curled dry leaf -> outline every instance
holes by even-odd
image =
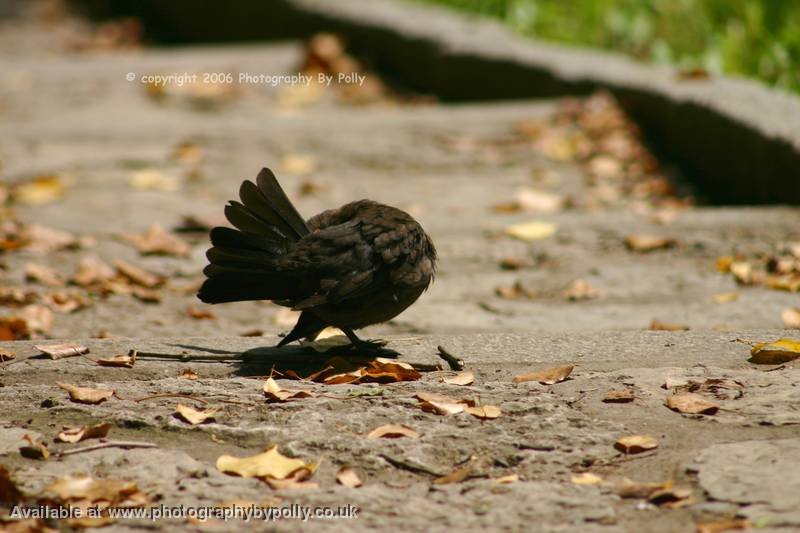
[[[4,362],[9,361],[16,358],[16,353],[11,350],[0,348],[0,363]]]
[[[531,221],[529,222],[512,225],[505,228],[504,233],[509,236],[524,241],[529,241],[542,240],[553,236],[557,230],[557,225],[553,223],[541,221]]]
[[[667,398],[665,403],[667,407],[680,413],[693,414],[699,414],[714,415],[719,409],[719,405],[706,399],[701,395],[694,393],[679,393],[671,395]]]
[[[627,403],[633,401],[635,398],[634,392],[629,389],[623,389],[621,390],[613,390],[607,391],[602,399],[603,402],[608,403]]]
[[[669,509],[674,509],[690,505],[693,501],[691,497],[693,492],[689,489],[684,487],[671,487],[654,491],[648,498],[648,502],[655,505]]]
[[[625,242],[626,246],[629,250],[641,253],[645,253],[657,250],[674,247],[678,242],[673,238],[650,235],[631,235],[626,238]]]
[[[432,483],[437,485],[448,484],[453,484],[460,483],[469,478],[473,471],[473,465],[471,460],[470,462],[463,466],[458,468],[443,476],[434,479]]]
[[[349,488],[356,488],[361,486],[364,484],[354,469],[346,465],[341,467],[337,473],[336,478],[337,482],[342,485]]]
[[[309,468],[301,468],[286,478],[282,479],[277,479],[272,477],[268,477],[263,480],[273,489],[276,490],[314,489],[318,488],[318,484],[313,482],[307,481],[313,473]]]
[[[87,287],[102,284],[114,277],[115,271],[106,263],[98,257],[93,255],[82,257],[76,272],[71,279],[72,282],[82,287]]]
[[[55,311],[63,313],[71,313],[89,307],[91,304],[90,300],[82,294],[72,289],[67,291],[61,291],[53,292],[45,298],[46,304]]]
[[[167,231],[158,224],[152,224],[146,232],[141,234],[123,234],[121,237],[137,248],[141,254],[150,255],[172,255],[185,257],[189,255],[191,251],[190,245],[185,241],[179,237]]]
[[[546,385],[552,385],[566,380],[574,369],[574,365],[566,365],[568,366],[557,367],[535,372],[515,376],[512,381],[516,384],[531,381],[537,381]]]
[[[92,246],[94,243],[92,238],[86,237],[80,239],[69,233],[64,231],[37,225],[30,225],[25,228],[24,233],[24,237],[27,242],[26,249],[33,252],[43,254],[66,249],[75,249]]]
[[[623,453],[628,454],[635,454],[640,453],[657,448],[658,444],[657,440],[650,436],[644,435],[632,435],[622,437],[615,442],[614,447]]]
[[[368,439],[389,438],[399,438],[406,437],[416,439],[420,437],[420,434],[412,429],[400,424],[386,424],[374,429],[366,436]]]
[[[524,259],[514,256],[506,256],[501,259],[498,263],[501,269],[506,270],[519,270],[525,267],[527,263]]]
[[[200,377],[197,372],[190,368],[184,368],[181,373],[178,377],[180,379],[192,380],[196,380]]]
[[[42,345],[35,345],[34,347],[50,357],[52,359],[58,359],[86,354],[90,351],[88,347],[81,345],[69,343],[62,343],[64,344]]]
[[[56,385],[65,390],[69,393],[70,400],[75,402],[89,404],[98,404],[107,400],[114,395],[114,391],[106,389],[98,389],[82,387],[79,387],[75,385],[57,382]]]
[[[413,366],[407,363],[385,358],[377,358],[368,362],[368,366],[363,369],[363,373],[362,382],[379,382],[384,383],[404,381],[414,381],[418,380],[423,376]]]
[[[602,291],[592,286],[585,280],[580,278],[571,282],[567,288],[562,293],[562,297],[570,301],[577,301],[593,299],[597,298],[602,295]]]
[[[162,298],[161,294],[158,290],[152,289],[147,288],[139,286],[135,286],[131,288],[131,294],[137,299],[144,303],[160,303]]]
[[[489,405],[482,405],[478,406],[465,406],[464,411],[478,418],[483,419],[493,419],[497,418],[502,414],[500,409],[498,407]]]
[[[800,329],[800,308],[788,308],[783,311],[781,315],[782,320],[785,326],[789,328]]]
[[[32,332],[46,333],[52,328],[53,322],[53,312],[48,308],[41,305],[28,305],[21,309],[19,316],[25,323],[28,329]]]
[[[217,469],[224,473],[236,475],[247,478],[261,478],[286,479],[299,470],[304,469],[312,473],[317,466],[313,464],[307,464],[299,459],[286,457],[279,452],[277,446],[273,446],[264,452],[250,457],[238,458],[225,454],[218,458],[216,464]]]
[[[195,306],[189,306],[187,309],[187,314],[192,318],[196,320],[212,320],[216,319],[215,315],[209,310]]]
[[[650,324],[649,330],[654,331],[687,331],[690,329],[687,325],[671,323],[662,321],[657,319],[653,319]]]
[[[0,341],[8,341],[30,339],[30,331],[26,320],[22,318],[11,316],[13,317],[0,317]]]
[[[139,491],[136,484],[128,481],[109,479],[95,479],[84,475],[61,477],[45,488],[45,492],[63,503],[78,502],[96,505],[104,507],[110,506],[119,507],[140,507],[146,504],[148,500],[147,495]]]
[[[756,344],[751,350],[751,356],[748,361],[755,364],[781,364],[792,361],[800,357],[800,341],[784,338],[771,342],[764,342]]]
[[[37,441],[32,437],[27,434],[22,438],[27,441],[29,444],[19,448],[19,451],[22,456],[29,459],[44,460],[48,459],[51,454],[44,443]]]
[[[76,443],[85,440],[95,438],[105,438],[112,426],[110,423],[103,423],[92,426],[70,427],[64,427],[60,433],[56,436],[56,441],[67,443]]]
[[[650,496],[658,491],[671,489],[672,485],[672,481],[668,481],[664,483],[648,483],[636,482],[628,478],[624,478],[611,484],[611,488],[618,495],[623,498],[648,499]]]
[[[462,412],[468,404],[468,402],[442,395],[432,393],[420,392],[415,395],[420,403],[420,408],[424,411],[442,415],[447,415],[456,414]]]
[[[265,382],[263,386],[263,391],[268,401],[277,402],[283,402],[291,399],[295,399],[313,397],[314,393],[310,391],[300,391],[286,390],[281,388],[274,379],[270,377]]]
[[[117,273],[131,283],[137,285],[147,288],[154,288],[160,286],[166,281],[164,278],[148,272],[122,260],[116,260],[114,263]]]
[[[595,485],[599,484],[603,482],[603,478],[596,474],[589,472],[585,472],[577,474],[571,476],[571,481],[573,484],[584,485]]]
[[[62,287],[66,284],[59,274],[54,270],[46,266],[34,263],[29,263],[25,265],[24,273],[26,281],[36,282],[51,287]]]
[[[96,360],[96,363],[101,366],[116,367],[133,368],[136,361],[137,351],[131,349],[127,355],[119,355],[109,358]]]
[[[211,421],[213,421],[215,416],[219,411],[216,409],[198,410],[188,406],[179,403],[176,407],[174,414],[178,418],[182,419],[192,425],[196,425]]]
[[[532,299],[537,296],[537,292],[534,290],[524,286],[521,281],[517,280],[511,286],[502,285],[495,288],[495,294],[502,298],[515,300],[525,298]]]
[[[442,382],[447,384],[464,386],[472,384],[474,381],[474,376],[473,372],[469,371],[463,371],[453,376],[447,377],[442,379]]]

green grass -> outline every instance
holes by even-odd
[[[571,45],[596,47],[623,52],[641,60],[673,64],[686,69],[702,68],[708,71],[752,77],[787,90],[800,93],[800,0],[423,0],[502,20],[521,34]]]

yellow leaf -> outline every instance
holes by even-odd
[[[524,241],[530,241],[546,239],[554,235],[557,229],[557,225],[553,223],[541,221],[531,221],[529,222],[517,224],[506,227],[504,231],[506,235]]]
[[[313,472],[315,465],[310,465],[301,460],[287,457],[280,453],[276,445],[264,452],[251,457],[238,458],[225,454],[218,458],[216,464],[217,469],[224,473],[233,474],[248,478],[254,477],[261,478],[285,479],[302,468]]]
[[[56,440],[60,442],[70,443],[74,443],[93,438],[105,438],[112,426],[110,423],[97,424],[99,425],[90,426],[72,427],[73,428],[66,427],[57,435]]]
[[[181,404],[177,404],[174,415],[193,425],[201,424],[202,423],[213,420],[218,411],[216,409],[202,410],[197,410],[191,407]]]
[[[575,484],[582,485],[595,485],[599,484],[603,482],[603,478],[597,475],[590,472],[586,472],[571,476],[571,482]]]
[[[558,367],[536,372],[529,373],[515,376],[512,381],[515,383],[521,383],[529,381],[537,381],[546,385],[551,385],[565,380],[571,373],[574,368],[574,365],[568,365],[566,366]]]
[[[756,364],[781,364],[791,361],[800,357],[800,341],[785,338],[770,342],[765,342],[757,344],[752,348],[750,362]]]
[[[14,188],[12,197],[17,202],[25,204],[37,206],[51,203],[61,199],[65,195],[66,189],[65,185],[59,177],[52,175],[41,175],[26,183],[21,184]]]

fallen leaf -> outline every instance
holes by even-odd
[[[147,288],[154,288],[163,284],[166,280],[161,277],[145,271],[131,264],[121,260],[115,260],[114,265],[118,274],[129,281],[130,283]]]
[[[696,524],[696,533],[723,533],[727,531],[742,530],[750,529],[753,526],[749,520],[745,519],[729,519],[710,522],[700,522]]]
[[[615,493],[622,498],[648,499],[650,496],[658,491],[666,490],[672,487],[672,482],[660,483],[649,483],[635,482],[627,478],[612,483],[611,486]]]
[[[29,459],[42,460],[49,459],[50,453],[45,444],[36,440],[27,434],[22,438],[27,441],[29,444],[19,448],[19,451],[22,456]]]
[[[445,475],[434,479],[432,483],[436,485],[461,483],[467,479],[472,474],[473,466],[470,462],[464,466],[460,467]]]
[[[512,381],[516,384],[531,381],[537,381],[546,385],[552,385],[566,380],[574,369],[574,365],[566,365],[568,366],[557,367],[535,372],[515,376]]]
[[[553,223],[540,221],[531,221],[529,222],[517,224],[506,227],[504,231],[506,235],[524,241],[532,241],[545,239],[554,235],[557,229],[557,225]]]
[[[285,173],[300,176],[304,176],[310,174],[315,171],[317,165],[316,158],[313,156],[305,154],[288,154],[281,159],[280,166],[281,170]]]
[[[36,177],[29,181],[15,186],[12,191],[12,199],[16,202],[36,206],[44,205],[55,202],[62,199],[66,192],[66,187],[62,180],[57,176],[53,175],[42,175]]]
[[[46,304],[57,312],[66,313],[70,313],[84,309],[91,305],[90,300],[82,294],[73,290],[67,290],[54,292],[45,297]]]
[[[161,293],[157,290],[139,286],[135,286],[131,288],[131,294],[140,301],[144,303],[160,303],[162,298]]]
[[[741,285],[748,285],[752,284],[754,280],[753,273],[753,268],[750,263],[742,261],[738,261],[731,263],[729,269],[736,282]]]
[[[301,468],[296,471],[286,478],[282,479],[278,479],[271,477],[264,478],[264,481],[274,490],[318,489],[318,483],[306,481],[312,475],[312,470],[305,468]]]
[[[788,308],[783,311],[781,315],[782,320],[785,326],[789,328],[800,329],[800,308]]]
[[[465,406],[464,411],[478,418],[483,419],[493,419],[498,418],[502,414],[500,409],[498,407],[489,405],[483,405],[479,406]]]
[[[621,390],[611,390],[606,392],[602,400],[603,402],[608,403],[627,403],[633,401],[635,398],[633,391],[629,389],[623,389]]]
[[[501,298],[510,299],[517,299],[526,298],[531,299],[537,297],[537,292],[524,286],[521,281],[516,281],[513,285],[507,286],[503,285],[495,288],[495,294]]]
[[[520,478],[518,474],[512,474],[500,477],[494,479],[495,483],[500,484],[507,484],[514,483],[518,482]]]
[[[189,255],[191,251],[191,246],[185,241],[179,237],[167,231],[158,224],[152,224],[146,232],[141,234],[123,234],[121,237],[135,246],[141,254],[150,255],[172,255],[185,257]]]
[[[184,368],[181,373],[178,377],[180,379],[192,380],[196,380],[200,377],[197,372],[190,368]]]
[[[33,224],[26,227],[23,232],[23,237],[26,242],[26,250],[41,254],[45,254],[57,251],[69,249],[76,249],[93,245],[95,241],[91,238],[77,238],[72,234],[68,232],[39,225]]]
[[[338,334],[336,335],[330,335],[315,339],[314,341],[309,341],[301,340],[300,342],[301,346],[310,348],[319,353],[324,353],[332,349],[351,345],[351,341],[343,334]]]
[[[176,145],[170,157],[181,162],[181,163],[192,166],[197,166],[204,160],[205,156],[202,148],[193,142],[187,140]]]
[[[87,287],[92,285],[101,284],[113,278],[115,273],[112,268],[98,257],[89,255],[82,258],[76,272],[71,279],[72,282],[82,287]]]
[[[690,329],[687,325],[664,322],[657,319],[653,319],[650,324],[649,330],[654,331],[687,331]]]
[[[658,447],[658,442],[652,437],[645,435],[632,435],[628,436],[622,437],[615,442],[614,447],[618,450],[626,454],[635,454],[654,449]]]
[[[290,399],[314,397],[314,393],[310,391],[303,391],[299,390],[295,391],[282,389],[273,378],[269,377],[265,382],[263,386],[263,391],[268,401],[284,402]]]
[[[136,357],[137,353],[136,350],[130,350],[127,355],[117,355],[110,358],[96,360],[96,363],[101,366],[112,367],[116,367],[133,368],[136,361]]]
[[[98,404],[108,399],[114,395],[114,391],[106,389],[97,389],[80,387],[70,384],[57,382],[56,385],[68,392],[71,400],[79,403],[92,404]]]
[[[64,502],[77,502],[100,505],[104,507],[112,506],[117,507],[141,507],[147,503],[147,496],[138,490],[137,485],[133,482],[110,479],[94,479],[85,475],[61,477],[46,487],[43,492],[52,495]]]
[[[37,292],[32,290],[24,290],[19,288],[9,287],[0,287],[0,305],[15,307],[30,304],[39,299],[39,296]]]
[[[60,433],[56,436],[56,441],[67,443],[76,443],[85,440],[95,438],[105,438],[113,425],[109,423],[104,423],[93,426],[64,427]]]
[[[4,362],[9,361],[16,358],[16,353],[10,350],[2,348],[0,348],[0,363]]]
[[[739,296],[739,292],[728,292],[724,293],[718,293],[713,295],[713,299],[716,303],[721,304],[729,303],[737,300]]]
[[[679,393],[669,396],[666,400],[666,405],[671,409],[682,413],[691,414],[701,414],[714,415],[719,409],[719,405],[709,401],[700,395],[695,393]]]
[[[432,393],[419,392],[414,395],[420,402],[420,408],[424,411],[442,415],[448,415],[460,413],[465,410],[467,402],[446,396]]]
[[[48,267],[33,263],[29,263],[25,265],[24,273],[26,281],[37,282],[50,287],[63,287],[65,283],[64,281],[56,271]]]
[[[442,379],[443,382],[448,384],[464,386],[472,384],[474,381],[474,376],[473,372],[469,371],[463,371],[453,376],[447,377]]]
[[[136,171],[132,175],[129,184],[132,188],[140,190],[156,190],[164,192],[174,192],[180,189],[181,185],[180,179],[175,176],[167,175],[160,171],[155,169],[145,169]]]
[[[218,412],[218,409],[197,410],[191,407],[179,403],[175,409],[174,415],[192,425],[198,425],[209,421],[213,421],[215,416]]]
[[[11,317],[0,317],[0,341],[8,341],[30,339],[30,332],[26,320],[13,316]]]
[[[277,446],[273,446],[266,451],[250,457],[238,458],[225,454],[218,458],[216,464],[217,469],[223,473],[232,474],[247,478],[264,478],[283,479],[287,478],[299,470],[304,469],[313,472],[315,465],[306,463],[299,459],[286,457],[279,452]]]
[[[600,476],[590,472],[585,472],[571,476],[571,483],[579,485],[595,485],[599,484],[603,482],[603,478]]]
[[[670,487],[657,490],[649,495],[648,502],[663,508],[672,509],[683,507],[692,504],[692,490],[682,487]]]
[[[192,318],[198,320],[212,320],[216,319],[215,315],[209,310],[205,309],[195,306],[189,306],[187,309],[187,314]]]
[[[672,248],[678,243],[674,238],[663,237],[652,235],[632,235],[627,237],[625,243],[628,249],[636,252],[645,253],[661,249]]]
[[[342,485],[349,488],[356,488],[362,486],[363,482],[359,477],[355,470],[348,466],[342,466],[337,473],[336,478],[337,482]]]
[[[5,466],[0,465],[0,502],[7,504],[19,503],[25,500],[25,496],[12,478],[10,473]]]
[[[716,270],[720,273],[729,273],[732,265],[735,259],[733,256],[727,255],[718,257],[715,263]]]
[[[363,370],[362,382],[376,382],[385,383],[390,382],[413,381],[419,380],[422,376],[413,366],[407,363],[390,359],[382,358],[376,358],[368,362],[368,364]]]
[[[88,347],[81,345],[69,343],[62,343],[64,344],[42,345],[34,345],[34,347],[50,357],[52,359],[58,359],[75,356],[86,354],[90,351]]]
[[[585,279],[576,279],[570,283],[568,287],[562,292],[562,297],[570,301],[578,301],[598,298],[602,293],[602,291],[592,286]]]
[[[41,305],[28,305],[21,309],[18,316],[26,323],[28,330],[35,332],[46,333],[52,328],[53,322],[53,312],[48,308]]]
[[[756,344],[751,350],[751,357],[748,361],[755,364],[781,364],[791,361],[800,357],[800,341],[785,338],[770,342],[764,342]]]
[[[499,265],[501,269],[506,270],[519,270],[525,267],[527,263],[524,259],[518,257],[512,256],[506,256],[499,261]]]
[[[368,439],[389,438],[395,438],[408,437],[414,439],[420,438],[420,434],[415,431],[414,430],[403,425],[395,424],[386,424],[381,426],[380,426],[372,431],[366,436]]]

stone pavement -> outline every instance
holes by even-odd
[[[155,93],[139,81],[143,75],[179,73],[294,73],[304,60],[303,44],[177,48],[70,55],[36,46],[14,55],[14,38],[41,36],[41,29],[16,26],[0,42],[0,154],[3,184],[14,184],[45,173],[57,176],[64,194],[49,204],[13,203],[16,219],[95,239],[90,247],[40,252],[27,248],[3,252],[3,285],[46,294],[58,290],[25,279],[28,263],[46,266],[68,280],[86,255],[129,262],[168,280],[155,304],[121,293],[91,297],[87,309],[55,314],[34,338],[70,339],[89,347],[93,359],[129,352],[186,355],[187,361],[141,356],[133,368],[102,368],[83,357],[51,360],[36,356],[42,340],[2,343],[17,359],[0,365],[0,459],[23,489],[35,494],[56,478],[71,473],[132,480],[157,503],[211,506],[229,500],[320,506],[357,505],[359,520],[314,521],[314,529],[621,531],[689,531],[699,522],[745,517],[766,530],[800,528],[797,470],[791,460],[799,445],[798,372],[790,363],[770,372],[747,362],[750,342],[792,335],[782,329],[781,311],[798,303],[797,294],[759,286],[741,287],[714,267],[718,256],[769,254],[782,242],[800,240],[800,210],[787,207],[694,207],[677,209],[625,201],[594,206],[597,192],[583,165],[546,156],[518,133],[523,123],[550,124],[564,104],[550,101],[448,105],[388,98],[368,107],[343,104],[330,89],[319,93],[261,84],[196,84]],[[325,385],[277,380],[282,387],[310,389],[323,396],[267,405],[261,389],[265,375],[324,361],[298,348],[280,354],[268,349],[289,326],[277,306],[252,302],[208,307],[193,298],[207,245],[204,234],[184,234],[191,247],[186,257],[140,255],[120,234],[143,233],[155,222],[170,231],[186,216],[217,219],[243,178],[252,178],[262,166],[271,166],[304,216],[366,196],[412,211],[432,236],[442,257],[437,281],[415,306],[392,322],[366,330],[365,335],[387,337],[404,360],[421,366],[438,364],[438,344],[464,359],[476,382],[464,388],[440,382],[450,371],[425,371],[420,381],[387,384]],[[261,481],[223,475],[213,466],[220,455],[250,456],[275,443],[284,454],[322,464],[312,478],[318,489],[272,491]],[[54,452],[79,445],[51,444],[60,427],[103,422],[114,424],[109,439],[155,442],[154,449],[104,449],[38,462],[18,455],[25,434],[46,440]],[[724,379],[743,385],[706,394],[722,406],[715,416],[678,414],[665,407],[665,378],[678,381]],[[420,411],[413,395],[421,391],[475,399],[503,410],[499,419],[482,421],[463,413],[446,417]],[[618,496],[618,480],[626,477],[638,482],[673,482],[691,491],[691,504],[674,508]],[[568,196],[574,207],[545,212],[498,212],[489,208],[516,200],[520,187]],[[175,396],[133,401],[157,394],[187,394],[221,409],[214,423],[191,426],[174,418]],[[116,390],[117,396],[97,406],[71,402],[56,381]],[[528,242],[501,235],[505,227],[533,219],[557,225],[554,236]],[[577,365],[570,379],[554,385],[511,382],[514,375],[563,365]],[[632,434],[653,435],[660,447],[640,455],[623,455],[612,446],[619,437]],[[626,237],[651,233],[675,240],[669,249],[637,254],[625,248]],[[384,423],[402,423],[422,434],[419,439],[365,439],[367,433]],[[600,291],[595,298],[571,302],[562,293],[578,278]],[[360,489],[336,485],[335,474],[343,464],[353,465],[365,483]],[[471,478],[457,484],[431,484],[431,480],[471,462]],[[226,525],[177,521],[156,523],[188,530],[226,530]],[[606,391],[633,390],[633,403],[602,403]],[[646,331],[653,319],[689,326],[690,331]],[[494,291],[517,283],[533,297],[502,298]],[[588,471],[604,478],[603,484],[576,484],[572,478]],[[139,519],[110,526],[121,531],[153,526]],[[301,530],[303,523],[289,520],[275,526],[280,530]],[[511,256],[522,268],[505,270],[498,263]],[[717,304],[714,295],[737,292],[736,300]],[[177,378],[189,366],[200,375],[193,381]],[[503,485],[494,479],[515,473],[521,480]],[[227,360],[197,360],[205,354]],[[4,317],[23,312],[10,306]]]

